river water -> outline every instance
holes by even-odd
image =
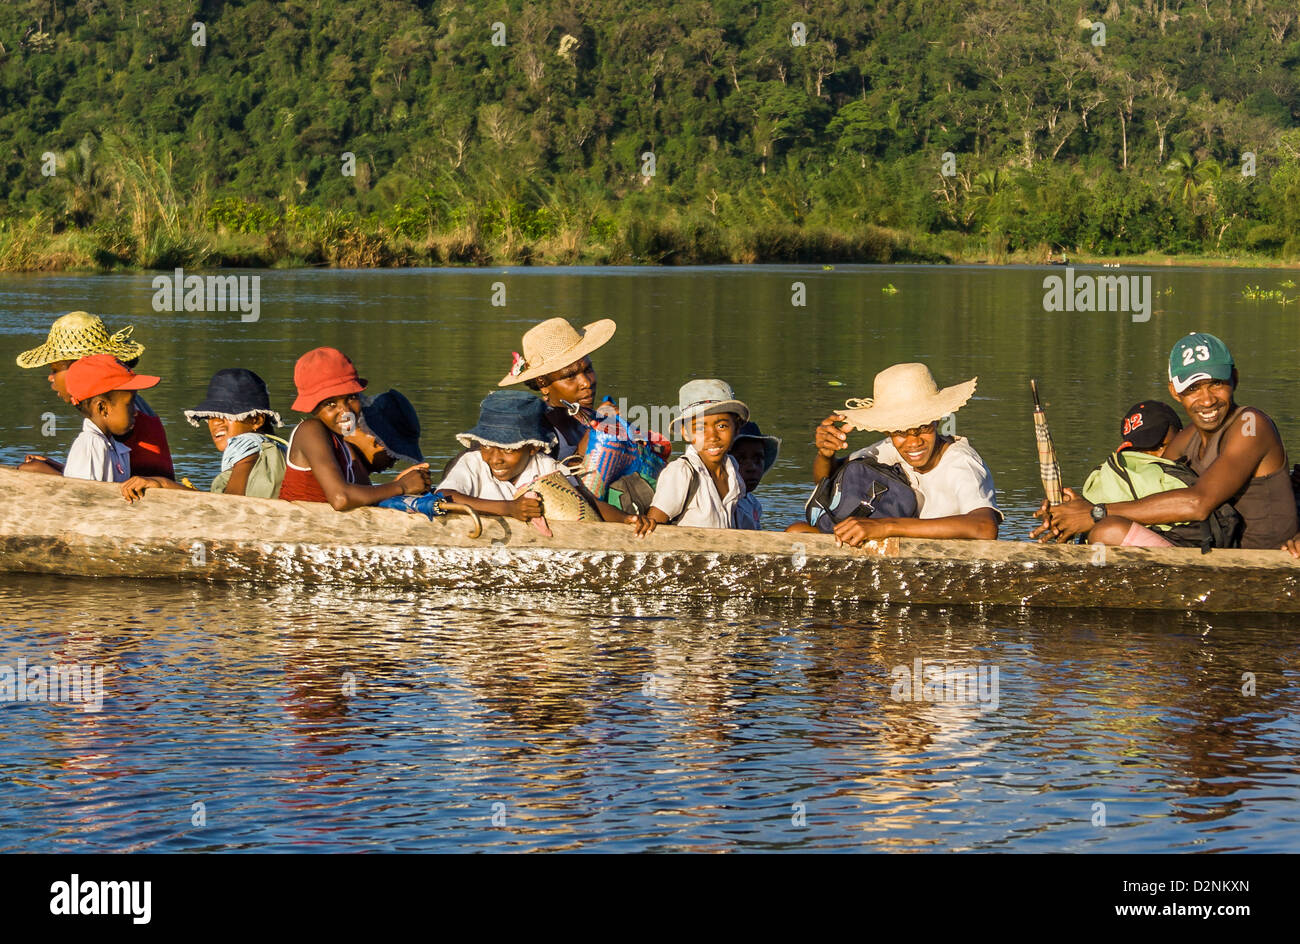
[[[102,706],[0,699],[0,851],[234,850],[911,850],[1280,851],[1296,848],[1300,686],[1293,618],[756,603],[743,593],[704,605],[664,599],[396,593],[0,575],[0,668],[74,663],[102,667]],[[102,315],[113,331],[129,322],[147,349],[139,369],[165,378],[147,397],[166,422],[178,469],[204,486],[220,466],[207,434],[183,421],[217,368],[243,365],[262,374],[287,419],[296,355],[323,343],[348,351],[376,393],[397,386],[417,405],[434,468],[451,455],[530,324],[558,314],[580,323],[613,316],[620,330],[594,358],[601,390],[648,410],[672,404],[686,378],[717,375],[730,381],[764,429],[785,439],[780,459],[759,490],[771,528],[797,518],[808,490],[812,427],[847,397],[870,396],[873,373],[896,361],[925,360],[943,385],[979,376],[977,395],[954,419],[993,469],[1006,519],[1001,537],[1022,540],[1040,494],[1026,380],[1038,376],[1068,482],[1075,484],[1116,445],[1121,411],[1142,397],[1163,396],[1167,349],[1186,330],[1211,330],[1233,347],[1242,375],[1239,400],[1265,409],[1291,442],[1300,420],[1290,384],[1300,344],[1300,306],[1243,298],[1246,284],[1277,287],[1285,272],[1162,268],[1117,273],[1152,277],[1153,314],[1046,312],[1043,279],[1058,268],[803,267],[647,270],[263,271],[259,320],[243,323],[235,313],[155,313],[149,276],[0,277],[0,337],[9,357],[40,342],[54,315],[81,307]],[[0,369],[7,410],[0,414],[0,463],[36,451],[63,456],[79,424],[36,372],[19,368]],[[978,666],[983,687],[975,704],[900,699],[897,684],[918,666]]]

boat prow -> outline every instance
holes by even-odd
[[[177,578],[216,581],[300,581],[414,588],[767,598],[939,604],[1086,607],[1217,612],[1300,612],[1300,564],[1283,551],[1107,548],[1004,541],[964,541],[891,538],[856,549],[836,546],[831,536],[664,527],[639,540],[624,525],[553,521],[551,538],[516,520],[482,516],[482,534],[473,539],[470,519],[454,515],[434,519],[373,507],[339,514],[328,506],[155,489],[133,505],[122,500],[119,486],[0,469],[0,571],[94,577]]]

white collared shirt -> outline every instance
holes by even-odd
[[[918,505],[918,518],[929,519],[963,515],[979,508],[988,507],[995,511],[1000,522],[1003,516],[997,505],[996,492],[990,470],[965,437],[955,437],[933,469],[922,474],[903,459],[889,437],[853,453],[850,458],[866,457],[882,463],[899,465],[914,489]]]
[[[699,476],[699,485],[681,519],[674,522],[678,526],[718,528],[735,528],[735,506],[746,493],[736,460],[728,454],[726,461],[728,476],[728,489],[725,496],[720,496],[708,471],[694,446],[688,444],[683,455],[667,465],[659,475],[652,506],[657,508],[671,520],[683,511],[687,490],[692,477]]]
[[[512,501],[517,488],[542,476],[558,470],[564,471],[556,460],[545,454],[538,452],[532,457],[518,476],[511,480],[505,481],[497,479],[479,451],[475,450],[461,456],[436,489],[442,491],[454,491],[471,498],[498,501]]]
[[[88,418],[84,418],[82,431],[75,440],[69,452],[63,473],[65,477],[104,482],[124,482],[131,477],[130,458],[130,449],[102,430]]]

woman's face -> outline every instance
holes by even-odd
[[[937,435],[936,423],[932,421],[922,426],[900,431],[893,431],[889,433],[891,441],[898,452],[908,464],[920,472],[929,471],[936,453]]]
[[[318,404],[313,412],[315,416],[331,430],[346,438],[350,436],[356,431],[361,410],[361,402],[358,394],[349,394],[331,398]]]
[[[594,407],[596,388],[596,373],[589,357],[585,357],[581,360],[562,370],[549,375],[542,381],[539,391],[550,407],[558,407],[565,401],[589,408]]]
[[[214,416],[207,419],[209,431],[214,445],[219,452],[224,452],[229,441],[239,435],[255,431],[261,424],[262,420],[258,416],[247,420],[235,420]]]

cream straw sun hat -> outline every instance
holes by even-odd
[[[961,408],[974,393],[978,377],[954,386],[940,389],[926,366],[917,362],[893,365],[874,377],[872,399],[848,399],[845,409],[837,411],[857,430],[888,432],[915,428],[939,419]]]
[[[564,318],[553,318],[535,326],[525,333],[522,340],[523,354],[515,353],[511,371],[497,385],[506,387],[545,376],[577,362],[605,344],[614,334],[616,327],[614,320],[604,319],[586,325],[580,334]]]
[[[37,368],[61,361],[75,361],[83,357],[99,354],[110,354],[124,362],[139,357],[146,348],[137,342],[129,340],[133,327],[129,326],[110,336],[100,318],[83,311],[73,311],[55,320],[43,345],[19,354],[16,359],[17,366],[24,368]]]

